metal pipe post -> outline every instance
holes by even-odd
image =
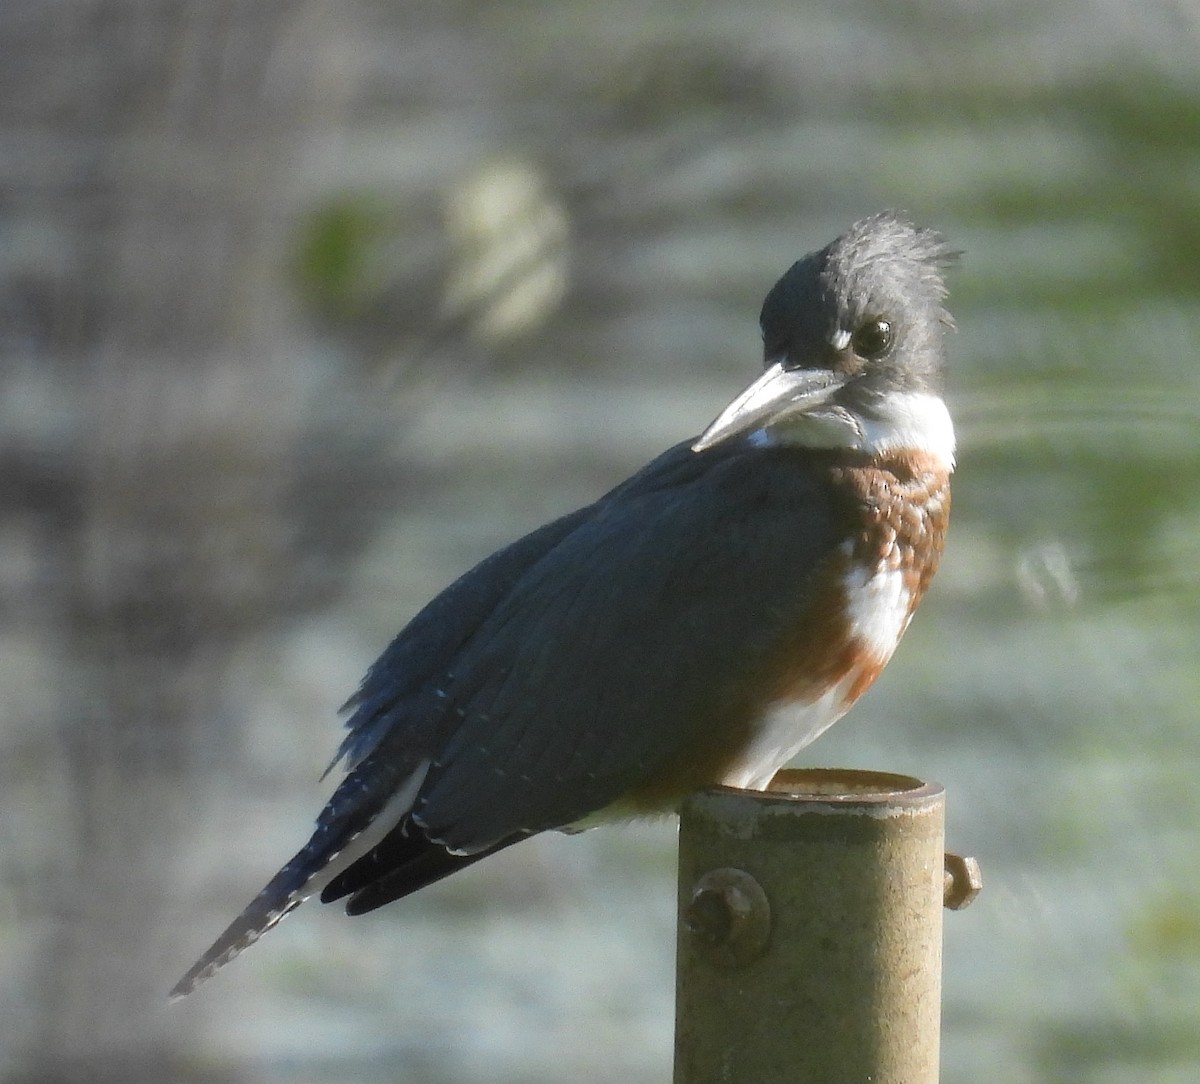
[[[766,793],[717,788],[691,796],[681,811],[675,1084],[937,1084],[939,1057],[942,913],[944,893],[944,791],[939,785],[885,772],[781,771]]]

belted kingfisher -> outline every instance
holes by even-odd
[[[347,914],[368,913],[545,829],[580,830],[602,820],[674,810],[686,793],[715,784],[761,789],[785,763],[845,713],[882,672],[938,566],[948,521],[955,442],[951,420],[940,393],[947,314],[941,270],[953,255],[939,235],[886,212],[857,222],[831,244],[794,264],[769,291],[761,311],[765,371],[695,439],[672,447],[596,502],[543,526],[482,561],[427,604],[377,659],[344,710],[352,712],[337,757],[346,771],[308,841],[171,991],[184,996],[317,891],[324,903],[347,897]]]

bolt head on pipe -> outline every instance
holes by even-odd
[[[981,869],[977,859],[952,852],[946,852],[944,866],[944,905],[947,909],[960,910],[970,905],[982,890],[983,885]]]
[[[697,879],[683,917],[685,927],[695,939],[697,947],[715,962],[730,967],[746,964],[761,955],[769,938],[771,923],[769,902],[761,886],[748,872],[734,868],[719,868],[707,872]]]

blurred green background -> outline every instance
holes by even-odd
[[[1200,1078],[1200,729],[1197,725],[1200,576],[1200,10],[1187,0],[1127,4],[962,0],[421,3],[371,0],[4,0],[0,29],[0,1079],[26,1082],[239,1081],[539,1084],[669,1080],[673,990],[673,825],[538,838],[386,911],[353,922],[313,903],[183,1004],[162,996],[186,966],[303,839],[329,787],[317,781],[340,736],[335,711],[388,638],[435,590],[498,544],[598,494],[666,445],[698,431],[758,369],[757,306],[780,271],[865,213],[903,207],[967,252],[952,278],[952,402],[961,444],[951,539],[943,570],[895,662],[854,713],[805,754],[804,762],[905,771],[948,786],[950,844],[981,859],[988,888],[969,912],[946,915],[945,1081],[1187,1083]]]

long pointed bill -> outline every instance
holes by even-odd
[[[692,451],[701,452],[734,437],[760,429],[770,420],[777,420],[784,416],[808,413],[826,403],[844,383],[844,379],[828,369],[786,369],[778,362],[766,369],[761,376],[730,403],[693,444]]]

